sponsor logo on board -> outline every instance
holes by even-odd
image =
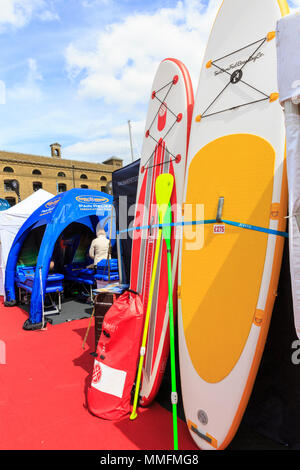
[[[158,118],[158,131],[160,131],[160,132],[165,128],[167,115],[167,107],[166,103],[162,103],[159,109]]]
[[[226,67],[219,67],[223,69],[221,70],[217,70],[213,73],[215,73],[215,76],[222,74],[226,72],[229,72],[237,68],[239,68],[239,69],[249,62],[255,62],[263,57],[264,57],[265,54],[261,52],[258,52],[258,53],[249,59],[245,60],[241,60],[237,62],[232,64],[225,68]]]

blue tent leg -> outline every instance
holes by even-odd
[[[15,300],[9,300],[11,301],[6,301],[4,302],[4,306],[9,307],[13,307],[17,305],[17,301]]]

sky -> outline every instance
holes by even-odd
[[[0,0],[0,150],[50,156],[50,143],[59,142],[62,146],[62,157],[99,163],[112,156],[124,159],[124,164],[130,163],[131,158],[128,119],[131,123],[134,159],[140,156],[149,96],[153,80],[159,64],[165,57],[174,57],[182,61],[190,71],[195,93],[206,43],[221,0],[14,0]],[[291,8],[300,8],[300,0],[288,0]]]

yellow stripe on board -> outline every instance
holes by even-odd
[[[225,233],[214,234],[213,225],[199,226],[194,230],[204,230],[205,237],[203,249],[191,248],[190,232],[183,239],[181,293],[182,316],[185,336],[190,357],[194,367],[201,378],[210,383],[219,382],[229,374],[237,362],[243,350],[255,317],[265,260],[268,235],[250,230],[246,230],[226,225]],[[202,148],[194,157],[189,168],[185,208],[189,204],[204,204],[204,216],[206,220],[216,218],[219,198],[224,196],[223,219],[265,227],[269,227],[272,201],[275,152],[272,146],[266,141],[258,136],[243,134],[222,137]]]

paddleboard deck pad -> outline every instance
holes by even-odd
[[[137,193],[137,198],[134,227],[147,227],[142,230],[133,230],[130,288],[141,293],[145,315],[147,307],[158,229],[152,226],[158,224],[158,218],[155,194],[155,183],[158,176],[163,173],[171,173],[174,178],[174,187],[171,199],[173,223],[181,220],[182,203],[187,153],[194,98],[192,86],[189,74],[185,66],[179,61],[175,59],[167,59],[162,61],[157,71],[152,87],[146,122],[145,134],[143,142]],[[148,334],[140,392],[140,405],[147,406],[152,402],[159,388],[164,372],[169,352],[169,328],[167,253],[165,243],[161,243]],[[180,227],[173,227],[171,239],[172,263],[172,278],[174,293],[174,304],[177,304],[177,291],[178,261],[180,234]]]
[[[192,437],[201,449],[224,449],[231,441],[238,427],[249,399],[264,347],[276,293],[284,243],[285,218],[287,207],[284,116],[278,99],[276,47],[276,21],[288,10],[285,1],[269,0],[223,0],[209,39],[196,95],[188,156],[184,202],[184,223],[195,222],[196,208],[202,207],[204,223],[194,226],[194,241],[183,231],[180,257],[179,280],[179,346],[181,383],[185,416]]]

